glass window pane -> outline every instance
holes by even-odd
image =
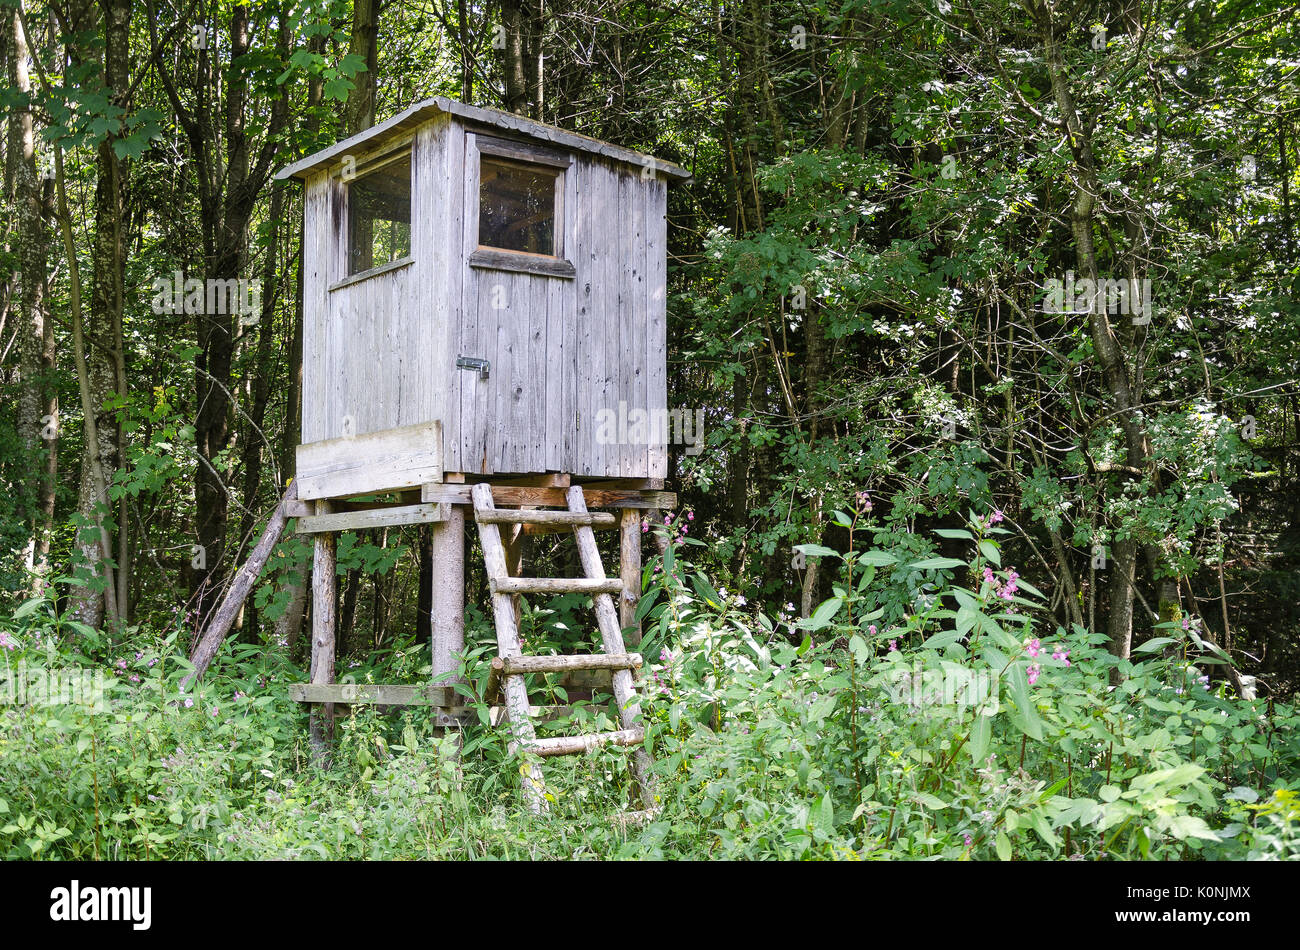
[[[411,165],[409,155],[349,184],[349,274],[355,274],[411,255],[410,213],[411,197]]]
[[[478,243],[486,247],[548,255],[555,255],[554,233],[555,189],[558,172],[543,168],[528,167],[494,160],[484,156],[480,164],[480,206]]]

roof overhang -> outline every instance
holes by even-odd
[[[681,166],[635,151],[499,110],[465,105],[443,97],[433,97],[417,103],[382,123],[280,169],[273,177],[277,180],[296,178],[303,180],[334,163],[338,157],[361,150],[369,151],[381,146],[384,141],[401,135],[441,113],[457,117],[465,121],[491,126],[571,150],[580,151],[644,168],[648,167],[673,179],[688,180],[692,175]]]

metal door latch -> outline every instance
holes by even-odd
[[[490,368],[490,362],[484,358],[459,356],[456,362],[457,369],[465,369],[478,371],[481,379],[485,380],[489,378]]]

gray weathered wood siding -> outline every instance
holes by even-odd
[[[565,278],[469,266],[469,257],[477,247],[479,161],[474,132],[452,116],[440,115],[416,129],[412,145],[412,265],[337,286],[345,274],[347,188],[337,177],[315,174],[305,188],[303,442],[347,435],[360,434],[437,419],[442,424],[445,470],[489,474],[557,471],[613,477],[665,477],[667,456],[663,445],[599,443],[596,426],[602,409],[666,411],[666,182],[635,167],[590,154],[574,153],[563,180],[563,256],[575,266],[575,277]],[[458,355],[490,360],[489,379],[454,367]]]

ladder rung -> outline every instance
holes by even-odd
[[[608,580],[585,578],[529,578],[500,577],[488,579],[492,593],[511,594],[541,593],[552,594],[572,593],[593,594],[618,594],[624,589],[621,580],[616,579]]]
[[[629,746],[639,744],[644,740],[644,730],[639,728],[585,735],[548,737],[534,740],[529,747],[536,754],[544,757],[582,753],[603,745],[612,744],[620,746]]]
[[[640,654],[603,654],[495,657],[491,665],[503,675],[518,675],[538,673],[561,673],[576,670],[592,670],[603,669],[614,670],[639,668],[644,663]]]
[[[618,522],[614,514],[606,512],[590,512],[586,513],[548,510],[525,510],[493,509],[476,513],[477,522],[491,524],[496,523],[577,526],[613,526]]]

